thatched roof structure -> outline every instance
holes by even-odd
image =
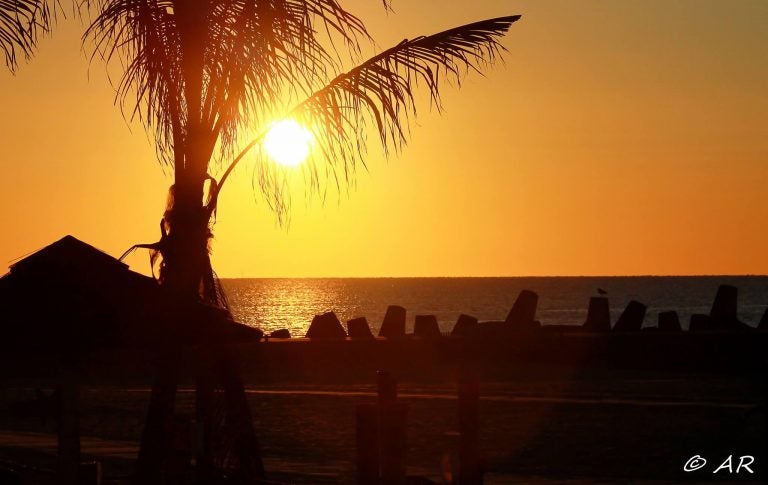
[[[0,346],[24,351],[33,350],[50,351],[56,349],[82,350],[118,347],[149,347],[175,345],[220,344],[259,340],[261,331],[233,322],[225,310],[198,303],[187,302],[175,297],[158,285],[155,280],[129,270],[128,266],[109,255],[71,236],[67,236],[9,266],[11,271],[0,278]]]

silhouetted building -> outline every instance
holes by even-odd
[[[0,297],[1,345],[21,351],[39,350],[43,351],[82,352],[92,348],[146,346],[164,346],[170,344],[192,344],[259,340],[262,331],[233,322],[226,310],[177,298],[157,284],[155,280],[132,271],[123,263],[103,252],[71,236],[67,236],[11,265],[10,272],[0,278]]]

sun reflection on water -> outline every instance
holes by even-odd
[[[227,294],[231,301],[235,318],[246,324],[260,328],[266,332],[284,328],[288,329],[292,336],[303,336],[314,314],[332,311],[340,312],[338,305],[340,301],[348,301],[349,296],[341,294],[339,286],[332,283],[319,285],[316,280],[286,279],[264,279],[253,285],[253,280],[232,280],[227,282]],[[307,313],[310,308],[315,312]]]

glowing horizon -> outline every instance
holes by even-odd
[[[508,14],[524,15],[502,42],[509,52],[504,61],[481,76],[469,76],[460,89],[444,89],[445,113],[429,112],[429,101],[418,91],[420,113],[405,151],[386,160],[371,139],[366,169],[359,168],[355,184],[338,196],[332,186],[324,202],[304,203],[303,192],[295,193],[289,230],[279,228],[264,201],[255,201],[250,168],[238,167],[221,195],[212,254],[214,268],[221,277],[503,276],[768,274],[764,243],[768,238],[768,125],[768,94],[763,85],[768,76],[768,55],[764,46],[768,9],[761,1],[601,2],[503,2],[394,2],[396,14],[385,14],[378,3],[349,0],[344,5],[365,20],[380,47],[476,20]],[[7,235],[0,241],[0,265],[70,234],[116,256],[135,243],[156,241],[171,175],[158,167],[154,147],[137,122],[128,127],[114,103],[114,94],[99,62],[90,67],[80,50],[81,25],[62,18],[51,37],[42,39],[38,54],[14,75],[0,71],[0,127],[4,175],[0,184],[7,205],[0,218]],[[148,271],[146,254],[138,252],[127,262],[137,271]]]

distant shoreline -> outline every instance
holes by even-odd
[[[408,329],[413,324],[415,315],[435,315],[443,332],[450,332],[460,314],[470,315],[481,321],[504,320],[521,290],[531,290],[539,296],[535,319],[546,325],[559,324],[580,324],[585,321],[590,298],[598,295],[598,288],[606,292],[612,322],[616,322],[630,301],[636,301],[648,306],[644,326],[656,326],[659,312],[676,311],[684,329],[693,314],[709,314],[719,286],[729,285],[738,289],[738,317],[744,322],[756,327],[768,306],[768,276],[711,276],[547,277],[463,277],[349,278],[247,278],[223,279],[222,283],[236,320],[266,331],[288,328],[293,336],[304,336],[314,315],[334,311],[342,322],[364,316],[373,330],[377,331],[388,305],[399,305],[406,309]]]
[[[768,278],[768,274],[714,274],[680,275],[658,275],[648,274],[646,275],[545,275],[523,276],[240,276],[236,277],[226,276],[220,277],[221,280],[332,280],[360,280],[383,279],[407,279],[411,280],[420,279],[557,279],[621,278]]]

